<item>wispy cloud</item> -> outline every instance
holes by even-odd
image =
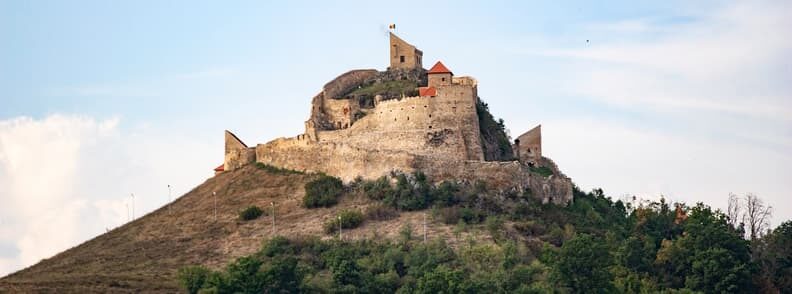
[[[542,49],[530,53],[570,58],[578,64],[569,84],[570,93],[618,105],[659,111],[694,110],[744,115],[787,122],[792,121],[792,78],[788,69],[788,56],[792,55],[792,39],[786,37],[792,33],[792,22],[787,13],[792,7],[789,2],[756,2],[741,2],[692,16],[691,20],[677,23],[655,22],[645,19],[623,20],[586,26],[592,42],[586,47]],[[640,34],[651,34],[653,38],[640,38]]]
[[[211,175],[210,169],[220,155],[214,156],[214,149],[201,142],[176,135],[165,135],[151,129],[140,129],[124,132],[119,129],[120,120],[115,118],[100,120],[84,116],[54,115],[41,119],[22,117],[0,121],[0,203],[0,262],[0,276],[39,261],[100,233],[124,223],[127,219],[127,205],[131,204],[129,194],[134,192],[138,216],[164,204],[167,199],[167,184],[174,186],[174,196],[187,191],[202,179]]]

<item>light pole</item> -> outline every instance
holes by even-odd
[[[339,240],[342,240],[342,218],[339,214],[338,218],[339,222]]]
[[[217,221],[217,213],[216,204],[217,200],[216,196],[216,192],[213,191],[213,199],[214,203],[213,206],[213,210],[214,220]]]
[[[130,220],[130,211],[129,202],[125,201],[126,212],[127,216],[127,222],[131,221]]]
[[[424,212],[423,215],[423,228],[424,232],[423,237],[423,242],[426,243],[427,239],[427,227],[426,216],[426,212]]]
[[[272,235],[274,236],[276,233],[275,214],[275,211],[274,202],[271,202],[272,212]]]
[[[169,215],[172,214],[171,211],[171,185],[168,184],[167,186],[168,188],[168,211]]]

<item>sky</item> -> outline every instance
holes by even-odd
[[[323,84],[349,69],[386,69],[388,61],[388,24],[395,23],[397,34],[423,51],[426,67],[441,59],[457,75],[471,75],[479,81],[479,94],[515,137],[540,123],[543,128],[543,152],[584,190],[600,187],[615,200],[633,195],[646,199],[666,199],[688,203],[703,202],[723,210],[729,193],[754,193],[774,208],[771,226],[792,218],[792,58],[792,2],[786,1],[561,1],[431,1],[409,2],[345,1],[341,3],[238,1],[0,1],[0,276],[19,270],[129,221],[133,205],[138,218],[206,181],[223,159],[223,130],[228,129],[250,145],[301,133],[311,100]]]

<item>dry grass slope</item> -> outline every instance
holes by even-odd
[[[299,174],[273,174],[250,165],[209,179],[171,204],[172,215],[166,206],[127,224],[13,274],[0,279],[0,293],[86,293],[175,292],[180,291],[175,274],[182,266],[200,264],[219,269],[235,258],[255,252],[263,241],[275,235],[294,237],[312,235],[331,238],[323,233],[322,223],[341,209],[354,208],[363,210],[373,203],[361,196],[347,196],[342,198],[339,204],[331,208],[305,209],[301,205],[305,184],[314,176]],[[397,237],[401,225],[411,223],[417,235],[422,232],[423,212],[402,212],[399,218],[379,222],[367,221],[361,227],[344,232],[344,238]],[[429,228],[429,236],[446,238],[453,246],[457,241],[452,228],[433,221]],[[238,212],[251,205],[257,205],[266,211],[266,215],[251,221],[239,221]],[[212,191],[217,191],[217,221],[213,216]],[[271,202],[275,202],[276,232],[272,232]],[[479,234],[475,239],[488,238]]]

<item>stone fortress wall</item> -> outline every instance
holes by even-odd
[[[448,73],[429,73],[427,91],[417,96],[386,100],[374,99],[374,108],[364,108],[355,100],[342,97],[376,75],[377,70],[354,70],[343,74],[325,85],[322,91],[312,99],[310,116],[305,125],[305,133],[289,138],[281,138],[249,148],[231,133],[227,133],[225,171],[253,162],[259,162],[285,168],[310,172],[323,172],[350,181],[356,178],[375,179],[395,171],[409,173],[420,169],[433,181],[451,180],[474,181],[483,180],[494,189],[522,191],[529,189],[544,201],[564,204],[572,199],[572,181],[562,174],[549,159],[541,157],[541,139],[540,129],[536,128],[520,137],[525,143],[514,145],[515,155],[520,161],[490,162],[484,160],[476,103],[478,98],[476,80],[469,77],[455,77],[441,63],[437,63]],[[552,167],[555,174],[547,178],[531,173],[529,163]],[[409,67],[391,54],[391,68],[402,70]],[[391,34],[391,43],[402,49],[412,46]],[[420,51],[412,47],[412,56],[419,59],[411,66],[420,66]]]

